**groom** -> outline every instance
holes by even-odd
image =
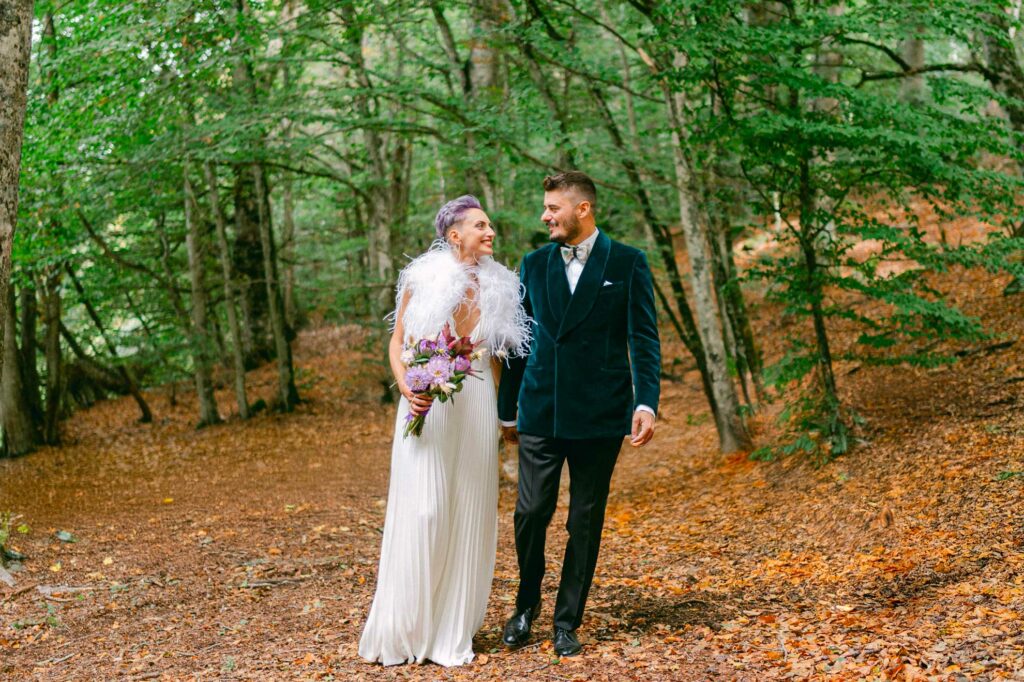
[[[546,532],[556,506],[563,463],[568,462],[571,483],[567,529],[569,534],[554,611],[554,649],[559,656],[572,656],[582,649],[574,632],[580,624],[596,565],[611,476],[624,436],[629,435],[632,447],[643,446],[653,438],[659,396],[660,350],[651,276],[644,252],[614,241],[598,229],[595,222],[596,186],[584,172],[570,171],[544,178],[544,212],[542,217],[553,243],[526,255],[521,266],[525,310],[535,322],[530,356],[512,360],[499,388],[498,409],[505,441],[519,444],[519,480],[514,522],[520,577],[515,613],[504,626],[503,642],[512,648],[526,643],[540,606]]]

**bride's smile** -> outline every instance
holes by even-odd
[[[495,230],[487,215],[482,209],[470,208],[464,212],[460,221],[451,227],[447,235],[448,241],[457,248],[460,258],[465,261],[475,262],[484,257],[493,255],[493,243],[495,236]]]

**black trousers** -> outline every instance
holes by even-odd
[[[529,608],[539,601],[545,569],[545,548],[546,532],[556,507],[563,463],[568,461],[570,477],[570,498],[567,526],[569,537],[565,552],[554,614],[554,626],[574,631],[580,624],[597,561],[611,476],[622,444],[622,437],[573,440],[520,434],[518,497],[514,517],[515,537],[520,575],[517,609]]]

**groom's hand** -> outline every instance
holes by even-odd
[[[634,447],[640,447],[646,444],[653,438],[655,426],[655,416],[644,410],[637,410],[633,415],[630,445]]]
[[[514,426],[501,426],[501,435],[503,440],[507,443],[511,445],[517,444],[519,441],[519,437],[517,427],[513,425]]]

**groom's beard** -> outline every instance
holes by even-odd
[[[558,244],[563,245],[568,242],[572,241],[581,233],[581,223],[575,215],[570,215],[568,219],[558,221],[559,226],[564,229],[565,235],[561,237],[553,237],[551,241]]]

